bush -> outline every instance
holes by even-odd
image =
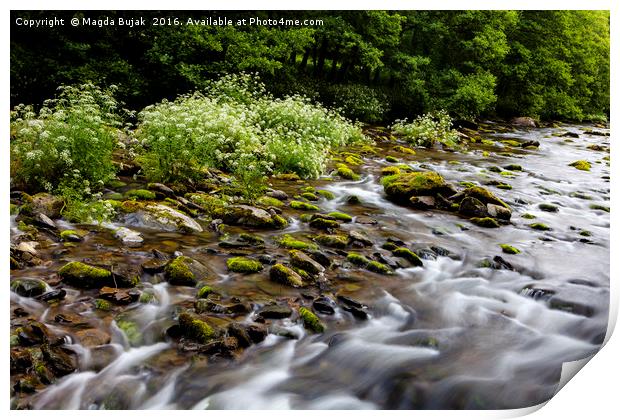
[[[451,120],[446,111],[437,111],[437,112],[425,114],[417,117],[410,123],[405,120],[397,120],[393,126],[391,127],[394,133],[401,136],[409,142],[416,145],[430,148],[437,142],[449,147],[455,147],[459,140],[458,131],[451,129]]]
[[[377,123],[382,121],[389,109],[389,104],[387,96],[382,92],[371,87],[360,84],[343,84],[337,85],[327,84],[321,91],[321,98],[324,102],[336,107],[346,116],[350,118],[368,123]]]
[[[113,96],[113,90],[103,90],[91,84],[85,84],[76,87],[61,86],[58,98],[46,101],[38,113],[30,106],[18,105],[11,113],[11,175],[15,184],[28,189],[54,191],[67,179],[73,182],[77,179],[85,182],[87,188],[100,188],[116,174],[112,162],[112,152],[117,142],[118,128],[121,123],[116,112],[118,105]]]
[[[359,126],[353,124],[336,113],[320,106],[311,104],[309,100],[300,96],[293,96],[277,99],[267,93],[262,83],[255,76],[244,74],[226,76],[208,86],[205,92],[182,96],[171,102],[167,101],[145,108],[139,115],[141,123],[136,133],[145,148],[140,159],[147,177],[155,181],[187,180],[200,176],[201,171],[208,167],[213,167],[230,172],[246,190],[264,175],[275,173],[296,173],[303,178],[316,178],[325,170],[329,149],[363,141],[364,137]]]

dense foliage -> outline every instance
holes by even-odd
[[[605,11],[319,11],[297,12],[272,11],[268,12],[174,12],[179,19],[225,16],[232,19],[256,17],[277,19],[286,18],[323,20],[321,25],[293,26],[180,25],[133,27],[106,26],[102,27],[11,28],[11,90],[13,103],[39,103],[59,85],[90,80],[101,85],[118,84],[120,98],[136,109],[204,87],[223,73],[258,72],[274,95],[285,95],[297,92],[341,108],[349,117],[372,122],[413,116],[443,108],[460,119],[496,113],[504,116],[527,115],[545,118],[581,119],[599,117],[609,113],[609,13]],[[168,16],[161,12],[105,12],[111,17]],[[19,12],[20,16],[40,18],[42,12]],[[58,16],[69,19],[77,14],[70,12],[57,12]],[[99,11],[78,16],[100,17]]]

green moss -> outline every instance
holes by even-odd
[[[513,187],[509,184],[505,183],[500,183],[496,185],[496,188],[506,190],[511,190],[512,188]]]
[[[10,215],[15,215],[19,213],[19,206],[16,205],[12,203],[10,203]]]
[[[287,285],[297,287],[303,286],[303,282],[301,276],[290,268],[285,266],[282,264],[276,264],[271,267],[270,272],[270,279],[278,283]]]
[[[538,205],[538,208],[543,211],[550,212],[558,212],[559,210],[558,206],[551,204],[546,203],[542,203]]]
[[[280,174],[277,174],[273,176],[273,178],[281,180],[289,181],[293,181],[300,180],[300,177],[295,173],[284,173]]]
[[[381,174],[385,176],[386,175],[396,175],[400,174],[401,170],[398,167],[394,166],[386,166],[388,167],[383,167],[381,170]]]
[[[350,155],[345,158],[345,162],[348,164],[355,166],[358,166],[364,163],[362,159],[358,157],[353,155]]]
[[[183,313],[179,315],[179,323],[183,335],[200,343],[207,343],[211,339],[215,337],[215,331],[206,322],[193,318],[189,313]]]
[[[369,263],[370,262],[367,258],[360,254],[351,252],[347,254],[347,260],[353,264],[358,265],[356,266],[366,267]]]
[[[301,214],[300,217],[299,217],[302,222],[307,223],[311,221],[312,216],[311,214],[303,213],[305,214]]]
[[[522,218],[527,219],[532,219],[536,218],[536,216],[529,213],[525,213],[521,215]]]
[[[517,248],[508,244],[500,244],[500,246],[503,252],[509,254],[514,254],[512,255],[519,254],[521,251]]]
[[[391,163],[397,163],[399,160],[395,157],[389,155],[385,157],[386,161],[390,162]]]
[[[400,257],[405,259],[415,266],[423,266],[423,263],[419,256],[407,248],[400,247],[391,251],[394,256]]]
[[[167,264],[164,270],[165,275],[167,279],[171,284],[188,285],[192,285],[196,283],[195,274],[190,270],[189,264],[192,260],[188,257],[180,256],[174,259]]]
[[[94,304],[95,308],[99,310],[108,311],[112,310],[112,305],[109,301],[102,299],[95,299]]]
[[[330,191],[326,190],[317,190],[316,193],[321,196],[328,200],[332,200],[335,199],[335,195]]]
[[[133,189],[131,190],[130,190],[125,193],[125,197],[141,200],[155,200],[157,195],[153,192],[145,189]]]
[[[114,179],[107,182],[106,185],[111,188],[121,188],[127,185],[125,182],[115,179]]]
[[[308,192],[313,193],[315,192],[315,188],[312,186],[306,186],[302,188],[302,192]]]
[[[477,226],[488,228],[499,228],[499,224],[496,219],[489,217],[476,217],[468,219]]]
[[[204,285],[206,286],[201,287],[196,295],[198,299],[206,298],[209,294],[214,293],[214,289],[210,286],[208,285]]]
[[[81,239],[81,235],[80,235],[74,230],[64,230],[60,232],[60,237],[63,241],[67,241],[71,242],[80,241]]]
[[[154,294],[155,293],[153,293],[149,291],[143,291],[140,296],[139,298],[139,302],[145,304],[156,303],[159,301],[158,300]]]
[[[400,198],[408,198],[412,196],[435,195],[435,193],[445,189],[447,186],[443,177],[437,173],[429,171],[430,172],[419,172],[403,173],[396,175],[392,175],[382,178],[382,184],[387,195]]]
[[[324,246],[342,249],[346,247],[348,243],[348,237],[343,235],[328,235],[319,235],[314,238],[316,242]]]
[[[394,149],[397,152],[406,154],[415,155],[416,153],[413,149],[402,146],[395,146]]]
[[[529,225],[532,229],[543,231],[547,231],[551,230],[551,228],[545,224],[543,223],[533,223]]]
[[[228,259],[226,263],[229,270],[234,272],[243,273],[254,273],[262,270],[263,266],[260,262],[254,259],[245,257],[233,257]]]
[[[335,229],[339,227],[340,226],[338,222],[338,221],[328,219],[320,217],[312,219],[309,223],[310,227],[327,230],[328,229]]]
[[[344,164],[338,164],[336,167],[336,171],[339,176],[345,179],[353,180],[357,180],[361,177],[357,174],[346,165]]]
[[[92,266],[78,261],[74,261],[66,264],[57,272],[62,281],[75,287],[92,288],[97,288],[113,283],[112,273],[109,270]]]
[[[366,267],[368,270],[376,273],[390,275],[388,274],[392,274],[392,270],[386,265],[376,261],[370,261]]]
[[[244,232],[239,235],[239,240],[246,242],[252,245],[261,245],[265,243],[264,239],[257,235],[246,233]]]
[[[290,207],[296,210],[311,211],[318,211],[320,210],[318,206],[308,203],[294,200],[289,203]]]
[[[506,177],[513,178],[515,177],[514,173],[509,171],[501,171],[499,174],[502,176]]]
[[[139,327],[135,322],[127,320],[117,320],[116,323],[119,329],[123,331],[129,342],[130,346],[134,347],[139,346],[142,340],[142,335]]]
[[[591,204],[590,203],[589,208],[595,210],[600,210],[604,211],[608,213],[610,212],[610,207],[605,206],[597,204]]]
[[[318,201],[318,197],[313,193],[311,192],[305,192],[301,194],[301,197],[309,201]]]
[[[257,204],[264,207],[280,207],[285,206],[283,202],[273,197],[267,196],[260,196],[256,201]]]
[[[501,140],[501,144],[502,143],[508,146],[515,147],[520,147],[521,145],[522,144],[518,141],[514,140]]]
[[[589,231],[585,230],[581,230],[579,233],[579,235],[586,237],[591,237],[592,235],[593,234]]]
[[[299,311],[299,315],[303,322],[305,328],[316,333],[320,333],[324,332],[325,328],[318,316],[308,309],[300,306]]]
[[[207,214],[214,218],[221,218],[224,214],[227,203],[223,200],[217,197],[210,194],[200,193],[192,193],[190,194],[186,194],[185,198],[205,209]]]
[[[345,213],[339,212],[331,212],[327,214],[329,215],[328,216],[332,217],[340,221],[346,222],[350,222],[354,219],[351,216]]]
[[[271,216],[273,226],[276,228],[281,229],[287,226],[288,226],[288,221],[283,217],[277,214]]]
[[[509,209],[509,207],[507,204],[497,197],[492,193],[486,189],[478,186],[474,186],[466,189],[462,192],[463,195],[473,197],[479,200],[484,204],[490,204],[488,203],[499,205]]]
[[[459,185],[463,186],[467,188],[476,187],[477,185],[475,183],[467,181],[462,181],[458,183],[460,184]]]
[[[587,161],[583,160],[579,160],[569,164],[569,166],[575,167],[576,169],[584,171],[590,171],[591,168],[591,164]]]
[[[277,242],[279,246],[289,249],[296,249],[300,250],[313,249],[318,248],[313,244],[296,239],[290,235],[286,234],[280,238]]]

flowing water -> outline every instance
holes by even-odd
[[[380,183],[380,168],[390,164],[379,158],[367,158],[359,171],[364,176],[358,181],[320,180],[311,184],[334,192],[336,199],[319,203],[323,211],[339,210],[355,216],[353,223],[343,224],[342,229],[364,230],[376,245],[364,254],[379,252],[386,237],[399,238],[414,250],[440,249],[424,260],[424,267],[397,269],[394,276],[383,276],[343,265],[332,275],[330,292],[344,294],[368,305],[369,320],[361,321],[337,307],[335,314],[320,316],[327,328],[323,334],[309,334],[298,321],[286,319],[273,322],[295,339],[272,333],[233,359],[196,357],[183,352],[164,333],[181,309],[191,307],[196,289],[169,285],[156,275],[143,275],[143,284],[156,298],[153,303],[135,303],[123,308],[121,316],[139,325],[139,339],[130,337],[118,327],[119,313],[102,314],[92,308],[93,293],[69,288],[62,304],[49,305],[11,293],[12,311],[19,306],[61,336],[79,360],[79,369],[28,397],[30,406],[37,409],[120,408],[145,409],[251,409],[514,408],[534,405],[551,398],[558,384],[562,363],[595,354],[603,340],[607,323],[609,299],[609,213],[590,205],[609,206],[609,177],[608,152],[588,149],[589,144],[609,145],[609,137],[587,134],[585,125],[486,134],[491,139],[539,140],[541,146],[535,150],[502,148],[501,143],[473,148],[466,152],[419,150],[409,162],[416,169],[437,171],[452,183],[498,180],[512,184],[512,191],[487,187],[512,206],[512,223],[497,229],[483,229],[449,212],[413,210],[387,201]],[[205,263],[219,274],[215,285],[224,293],[252,302],[253,312],[235,320],[250,321],[259,307],[271,301],[305,301],[299,291],[272,284],[265,272],[251,275],[228,274],[223,250],[216,251],[219,236],[211,231],[190,235],[140,229],[145,245],[129,248],[121,246],[109,229],[90,227],[91,232],[78,247],[42,246],[50,262],[45,266],[21,270],[13,275],[49,278],[66,261],[89,258],[94,262],[138,264],[147,260],[153,247],[165,252],[180,252]],[[99,347],[84,347],[75,339],[74,326],[61,325],[53,320],[59,314],[75,314],[91,326],[110,332],[110,343]],[[486,268],[479,263],[500,254],[515,270]],[[268,241],[263,252],[276,257],[287,254],[268,239],[282,232],[259,232]],[[520,164],[524,170],[502,175],[488,170],[493,166],[502,166]],[[311,228],[297,220],[286,229],[286,233],[311,233]],[[593,163],[589,173],[567,165],[579,159]],[[502,254],[499,244],[510,244],[522,251],[516,255]],[[553,228],[542,232],[528,226],[536,221]],[[298,186],[282,183],[276,186],[290,193],[298,190]],[[557,205],[558,212],[541,211],[540,203]],[[350,195],[358,195],[362,204],[347,204]],[[559,137],[565,130],[579,134],[579,138]],[[230,320],[212,317],[213,325]],[[535,219],[520,217],[529,212]],[[299,211],[285,214],[297,218]]]

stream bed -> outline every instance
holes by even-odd
[[[79,242],[56,240],[43,229],[27,238],[12,215],[11,244],[29,243],[36,262],[11,269],[11,279],[44,279],[48,293],[62,289],[67,294],[48,301],[11,291],[11,370],[13,408],[50,409],[492,409],[527,407],[552,398],[559,380],[563,362],[583,358],[597,352],[605,336],[608,315],[610,266],[609,207],[609,129],[583,125],[522,129],[487,124],[479,133],[486,141],[457,151],[415,148],[415,155],[395,151],[398,140],[377,136],[375,153],[362,154],[362,163],[353,168],[361,177],[353,180],[326,177],[313,181],[271,179],[272,188],[293,197],[306,187],[329,192],[311,202],[323,213],[339,211],[352,216],[352,221],[339,224],[339,233],[361,232],[367,243],[354,241],[342,248],[319,245],[316,250],[329,260],[314,286],[295,288],[270,281],[269,266],[287,260],[289,253],[276,239],[286,234],[309,243],[321,232],[302,220],[304,211],[281,207],[289,226],[279,230],[238,226],[214,227],[208,218],[195,217],[201,229],[188,232],[158,229],[127,217],[109,224],[76,226],[60,219],[54,221],[59,230],[78,230]],[[415,209],[388,199],[381,184],[382,168],[400,164],[418,171],[435,171],[454,186],[482,185],[511,207],[511,220],[497,228],[482,228],[450,211]],[[135,292],[120,304],[105,305],[97,288],[75,288],[59,280],[57,272],[71,260],[114,267],[143,268]],[[182,311],[201,312],[201,319],[230,337],[231,325],[257,325],[258,341],[214,350],[178,338],[177,317]],[[216,291],[206,311],[196,309],[197,286],[170,284],[160,270],[149,265],[155,255],[191,257],[213,272],[206,283]],[[266,268],[255,274],[234,273],[227,269],[226,260],[233,255],[259,259]],[[386,276],[354,265],[345,256],[352,251],[391,266],[393,273]],[[388,242],[413,250],[424,261],[421,267],[395,257],[383,247]],[[314,308],[325,329],[320,333],[307,329],[296,314],[300,307]],[[259,236],[265,243],[243,246],[235,239],[242,232]],[[122,242],[116,233],[118,228],[128,227],[142,240]],[[292,308],[292,314],[266,316],[263,308],[273,306]],[[27,340],[19,330],[45,329],[46,338]],[[588,172],[568,164],[582,159],[592,164]],[[133,187],[131,178],[120,178],[128,184],[113,191],[120,194]],[[518,254],[502,252],[501,243],[517,248]],[[528,142],[539,142],[539,147],[519,147]],[[388,154],[396,158],[398,163],[387,162]],[[532,229],[533,222],[549,230]]]

